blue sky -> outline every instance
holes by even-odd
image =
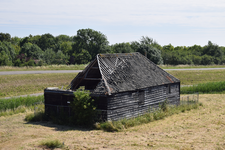
[[[47,33],[49,33],[55,36],[62,34],[65,34],[71,36],[76,35],[77,30],[81,29],[90,28],[101,32],[106,35],[110,44],[126,42],[137,41],[143,36],[148,36],[154,39],[161,45],[171,44],[175,46],[191,46],[196,44],[202,46],[207,45],[209,40],[221,46],[225,46],[225,0],[137,0],[116,0],[112,1],[106,0],[97,0],[93,1],[89,0],[40,0],[36,1],[32,0],[0,0],[0,32],[12,34],[11,36],[25,37],[30,35],[41,35]]]

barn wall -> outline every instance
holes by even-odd
[[[74,100],[74,95],[72,91],[54,90],[49,90],[45,89],[44,93],[45,101],[45,111],[46,115],[59,114],[63,112],[65,115],[70,116],[72,115],[72,109],[70,106],[70,105]],[[94,102],[97,106],[98,113],[98,117],[103,120],[107,120],[107,97],[93,97],[93,96],[91,97],[95,100]]]
[[[69,107],[71,102],[73,101],[74,97],[73,92],[58,91],[50,90],[46,90],[44,91],[45,105],[45,111],[46,115],[54,114],[58,114],[62,112],[70,116],[71,108]]]
[[[109,97],[108,96],[107,103],[108,103],[107,108],[107,119],[110,120],[118,120],[124,118],[129,118],[136,117],[149,111],[149,110],[153,111],[153,110],[158,108],[159,104],[163,102],[167,99],[167,100],[170,104],[174,104],[178,105],[180,100],[179,95],[180,92],[179,87],[179,83],[175,83],[177,84],[164,85],[148,88],[137,91],[131,92],[125,92],[116,94]]]

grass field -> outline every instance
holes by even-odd
[[[64,86],[64,88],[69,85],[69,84],[72,80],[77,74],[73,73],[64,73],[62,74],[36,74],[14,75],[4,75],[0,76],[0,98],[28,94],[39,93],[43,93],[44,89],[47,87],[57,87],[62,88],[60,87]],[[213,82],[225,81],[225,70],[206,70],[202,71],[198,70],[199,71],[168,71],[169,73],[173,75],[181,81],[181,85],[190,85],[202,83]]]
[[[120,132],[105,132],[101,130],[93,130],[82,128],[74,128],[66,126],[57,125],[46,122],[27,123],[24,119],[27,113],[32,113],[32,111],[5,117],[0,117],[0,149],[34,149],[41,150],[46,143],[55,144],[59,143],[65,145],[60,149],[120,149],[124,150],[131,149],[166,149],[184,150],[199,149],[225,149],[225,120],[224,122],[225,114],[225,94],[208,94],[199,96],[199,101],[203,103],[203,107],[198,107],[200,108],[173,115],[162,120],[158,120],[153,122],[125,129]]]
[[[163,119],[122,130],[119,132],[113,132],[111,133],[100,130],[94,130],[77,127],[71,127],[58,125],[47,122],[36,122],[32,123],[24,121],[26,115],[34,112],[34,107],[28,108],[19,108],[17,113],[9,113],[9,115],[0,115],[0,149],[44,149],[46,145],[59,145],[60,149],[132,149],[175,149],[179,150],[204,149],[225,149],[225,94],[200,94],[199,101],[203,103],[203,107],[199,107],[199,109],[195,109],[174,115]],[[43,92],[44,88],[53,86],[58,87],[68,85],[70,81],[77,75],[72,73],[66,74],[44,74],[22,75],[12,75],[0,76],[0,97],[5,97]],[[182,85],[190,85],[202,83],[225,81],[225,70],[211,70],[207,71],[167,71],[180,80]]]
[[[177,78],[181,81],[181,85],[190,85],[202,83],[212,82],[216,82],[225,81],[225,70],[198,70],[194,71],[166,71],[171,74]]]
[[[22,67],[6,66],[0,66],[0,71],[28,71],[43,70],[82,70],[88,65],[86,64],[82,64],[80,65],[54,65],[42,66],[26,67]]]
[[[183,69],[198,68],[225,68],[225,65],[179,65],[173,66],[175,65],[160,65],[158,66],[164,69]]]
[[[61,73],[59,74],[35,74],[15,75],[4,75],[0,76],[0,98],[5,97],[17,96],[20,95],[38,93],[43,93],[45,88],[48,87],[60,87],[60,89],[63,85],[65,89],[77,74],[75,73],[69,73],[63,74],[65,73]]]

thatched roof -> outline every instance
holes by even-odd
[[[135,53],[109,54],[98,54],[94,60],[81,72],[78,74],[70,84],[71,90],[76,90],[80,86],[87,86],[90,91],[94,94],[99,94],[110,95],[114,93],[129,91],[133,91],[159,85],[168,84],[172,83],[181,82],[179,80],[162,69],[155,64],[147,58],[139,53],[137,52]]]

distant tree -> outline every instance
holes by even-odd
[[[36,35],[36,36],[29,35],[28,37],[25,37],[21,39],[19,44],[21,48],[25,43],[30,43],[35,44],[39,46],[40,45],[40,41],[39,41],[41,37],[40,35]]]
[[[196,55],[192,55],[192,60],[195,65],[201,65],[202,60],[201,56]]]
[[[54,51],[52,49],[48,48],[47,48],[44,53],[43,55],[43,59],[46,63],[46,64],[50,65],[53,64],[53,63],[55,60],[56,55]]]
[[[33,58],[29,59],[30,60],[23,65],[27,66],[35,66],[35,63],[33,59],[31,59]]]
[[[188,47],[188,51],[189,51],[194,55],[198,56],[202,56],[203,54],[203,48],[199,45],[195,45]]]
[[[73,37],[71,37],[67,35],[59,35],[55,37],[57,43],[62,44],[60,43],[67,42],[72,42],[73,41]]]
[[[164,45],[162,49],[165,51],[174,51],[174,45],[173,47],[170,43],[169,45]]]
[[[35,44],[29,43],[25,43],[21,49],[20,54],[25,54],[27,58],[28,56],[29,58],[32,57],[34,59],[41,59],[43,56],[43,51]]]
[[[21,40],[21,38],[20,38],[16,36],[11,38],[11,43],[14,45],[19,45]]]
[[[8,33],[2,33],[1,31],[0,36],[0,41],[3,42],[3,41],[10,42],[11,40],[11,35]]]
[[[67,64],[68,62],[69,56],[66,54],[65,56],[61,50],[60,50],[56,53],[55,58],[54,64]]]
[[[88,51],[84,49],[80,49],[79,53],[75,53],[73,54],[75,63],[78,64],[86,64],[91,60],[91,56]]]
[[[203,50],[203,54],[206,55],[217,57],[222,58],[223,56],[223,52],[221,48],[216,44],[214,44],[210,41],[208,41],[208,45],[204,46]]]
[[[59,49],[56,48],[58,48],[56,44],[55,37],[52,35],[48,33],[46,34],[41,35],[40,39],[39,40],[38,46],[44,51],[49,48],[50,48],[55,51]]]
[[[134,51],[139,52],[144,55],[147,55],[147,58],[154,62],[154,63],[158,64],[162,64],[163,62],[162,56],[161,54],[161,50],[160,50],[155,47],[153,46],[155,46],[159,47],[156,41],[155,43],[154,40],[152,38],[146,37],[143,36],[139,42],[135,41],[131,42],[131,47]]]
[[[204,55],[200,58],[202,58],[202,60],[201,64],[204,65],[208,65],[213,64],[213,57],[208,55]]]
[[[9,56],[7,55],[5,51],[0,51],[0,66],[11,66],[12,65],[12,61],[11,61]]]
[[[63,41],[60,45],[60,48],[59,48],[64,54],[71,55],[72,53],[72,42],[66,41],[64,43]]]
[[[2,63],[0,64],[5,65],[12,65],[16,55],[15,50],[13,46],[10,42],[3,41],[2,43],[0,40],[0,51],[2,59],[1,58]]]
[[[79,52],[77,51],[81,51],[86,50],[91,56],[89,60],[87,61],[89,61],[99,53],[106,53],[108,49],[108,45],[109,43],[106,36],[100,32],[90,29],[81,29],[77,31],[77,35],[74,38],[75,43],[72,46],[73,53],[78,54]]]
[[[21,67],[22,65],[22,63],[20,59],[19,58],[15,60],[14,65],[15,66]]]
[[[117,43],[113,45],[111,45],[111,53],[127,53],[134,52],[134,51],[131,47],[130,43]]]
[[[150,45],[141,45],[138,50],[138,52],[139,52],[144,55],[145,55],[145,52],[147,52],[147,58],[156,64],[162,64],[163,62],[163,60],[161,56],[161,51],[154,47]]]

